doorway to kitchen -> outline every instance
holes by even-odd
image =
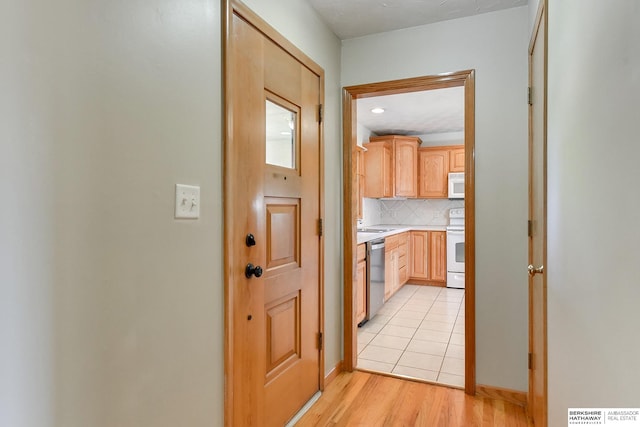
[[[475,346],[474,181],[474,70],[347,87],[343,90],[344,210],[344,339],[344,369],[350,371],[356,367],[434,382],[441,377],[446,385],[463,386],[467,393],[475,394]],[[376,239],[387,237],[387,263],[396,274],[386,273],[385,303],[378,313],[379,321],[373,320],[367,315],[363,325],[363,306],[367,305],[366,292],[361,292],[363,270],[362,263],[363,235],[356,232],[358,225],[357,219],[368,206],[362,206],[362,193],[367,177],[362,175],[363,149],[358,143],[358,100],[401,94],[417,95],[422,92],[448,88],[461,90],[464,98],[464,128],[462,150],[451,147],[443,151],[440,147],[418,148],[422,140],[398,137],[398,141],[369,146],[378,150],[382,167],[373,179],[378,180],[395,169],[415,178],[428,165],[447,165],[428,179],[420,179],[415,190],[405,184],[411,181],[397,175],[395,180],[405,183],[389,189],[382,185],[380,199],[397,198],[385,201],[385,212],[406,204],[407,199],[397,197],[400,192],[409,191],[408,198],[427,197],[438,189],[430,186],[449,170],[449,159],[452,166],[457,162],[464,172],[464,200],[449,199],[446,194],[439,196],[447,205],[447,213],[459,209],[463,212],[464,253],[460,254],[466,270],[459,289],[447,288],[446,241],[446,223],[431,227],[381,232]],[[380,348],[374,345],[368,350],[364,346],[374,341],[387,344],[392,364],[374,366]],[[452,370],[444,364],[447,354],[458,356],[446,364],[456,364],[455,371],[464,374],[464,382],[452,381],[439,369]],[[420,149],[420,159],[411,165],[404,160],[412,148],[416,160]],[[419,260],[424,260],[424,269],[429,262],[429,271],[420,272]],[[425,366],[430,373],[420,376],[419,366]],[[413,254],[407,254],[408,248],[416,248]],[[407,285],[408,272],[414,272]],[[410,195],[412,190],[423,196]],[[421,286],[435,283],[441,286]],[[371,142],[381,142],[372,137]],[[390,151],[399,146],[398,152]],[[384,224],[393,224],[387,219]],[[365,230],[374,233],[378,230]]]

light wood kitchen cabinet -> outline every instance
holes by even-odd
[[[442,284],[446,283],[446,232],[442,231],[410,231],[411,241],[410,250],[411,254],[410,273],[410,278],[419,282],[438,282]]]
[[[399,266],[398,251],[399,241],[398,234],[385,238],[385,272],[384,301],[388,300],[399,287]]]
[[[410,243],[411,241],[410,250],[411,254],[410,263],[410,277],[414,279],[423,280],[428,280],[428,254],[429,250],[428,231],[410,231]]]
[[[393,169],[392,144],[388,141],[379,141],[366,144],[364,155],[364,169],[366,176],[364,183],[364,197],[372,198],[393,197]]]
[[[406,284],[409,278],[409,266],[408,262],[409,254],[409,245],[410,233],[406,232],[398,235],[399,242],[398,243],[398,270],[399,281],[398,288],[399,288]]]
[[[364,155],[365,149],[357,145],[354,153],[355,157],[355,182],[356,206],[356,211],[357,219],[363,219],[363,213],[362,209],[364,193],[365,181],[365,176]]]
[[[394,195],[398,197],[417,197],[417,152],[419,144],[419,139],[414,137],[394,137],[394,153],[395,187]]]
[[[465,151],[464,146],[453,146],[450,148],[449,159],[449,172],[464,172],[465,168]]]
[[[366,150],[365,157],[365,170],[368,171],[365,187],[365,197],[417,197],[418,188],[418,164],[418,147],[422,141],[417,137],[392,135],[371,137],[369,143],[365,145]]]
[[[429,231],[429,280],[433,281],[446,282],[447,275],[446,260],[446,232],[442,231]]]
[[[356,308],[356,323],[360,323],[366,316],[367,299],[366,280],[367,269],[366,258],[366,244],[361,244],[357,246],[357,265],[356,272],[357,277],[355,290]]]
[[[448,198],[449,150],[445,147],[423,147],[418,150],[418,198]]]
[[[409,239],[409,232],[404,232],[385,238],[385,301],[387,300],[408,281],[409,277],[408,270],[409,270],[408,259],[409,247],[408,249]]]

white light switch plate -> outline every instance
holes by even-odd
[[[176,184],[175,191],[175,219],[197,219],[200,215],[200,187],[198,186],[185,185],[181,184]]]

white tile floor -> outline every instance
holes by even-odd
[[[363,369],[394,374],[464,388],[464,290],[406,284],[385,303],[376,316],[358,329],[358,367]]]

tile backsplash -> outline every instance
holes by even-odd
[[[464,207],[464,200],[457,199],[453,200],[445,199],[407,199],[389,200],[371,199],[365,198],[363,201],[363,218],[362,225],[390,224],[417,225],[448,225],[449,221],[448,216],[450,209]]]

